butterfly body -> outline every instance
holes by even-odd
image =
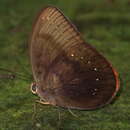
[[[117,74],[115,70],[113,69],[111,64],[98,52],[92,46],[85,42],[76,28],[63,14],[63,13],[54,7],[48,7],[41,12],[34,26],[30,44],[30,56],[34,78],[36,82],[37,92],[36,92],[41,99],[46,101],[53,105],[55,105],[67,108],[78,109],[94,109],[103,106],[111,101],[116,94],[119,88],[119,83]]]

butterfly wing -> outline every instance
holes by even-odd
[[[94,109],[104,105],[111,101],[111,100],[115,95],[119,88],[119,84],[118,77],[116,72],[108,61],[92,47],[84,41],[74,25],[63,15],[61,11],[54,7],[48,7],[41,12],[34,26],[32,35],[31,39],[30,50],[30,54],[33,74],[35,79],[38,84],[39,88],[38,94],[40,97],[45,99],[56,105],[68,108],[83,109]]]
[[[42,10],[35,23],[32,34],[30,43],[30,53],[32,68],[35,79],[36,80],[43,79],[43,75],[47,72],[49,66],[54,60],[60,54],[65,50],[70,47],[80,43],[83,42],[78,34],[72,26],[65,18],[59,10],[53,7],[49,7],[43,10]],[[44,74],[40,77],[40,73]]]

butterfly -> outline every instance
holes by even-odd
[[[70,21],[60,10],[55,7],[50,6],[43,9],[37,18],[34,24],[29,46],[30,60],[32,67],[33,76],[35,81],[31,86],[31,91],[39,96],[41,100],[41,103],[45,104],[49,104],[62,107],[71,109],[88,110],[99,108],[111,102],[115,96],[119,89],[119,83],[118,74],[109,62],[93,47],[90,44],[86,43],[77,29]]]

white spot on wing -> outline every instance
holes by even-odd
[[[93,95],[97,94],[95,93],[95,92],[91,94]]]
[[[89,64],[92,62],[88,61],[88,65]]]
[[[94,90],[95,91],[97,91],[96,87]]]
[[[81,59],[84,59],[82,56]]]
[[[94,68],[94,71],[97,71],[97,68]]]
[[[75,54],[71,54],[72,58],[74,55]]]
[[[96,81],[99,81],[99,78],[96,78]]]

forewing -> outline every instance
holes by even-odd
[[[57,8],[53,7],[49,7],[43,10],[42,10],[35,23],[34,26],[31,38],[30,47],[30,53],[32,68],[33,73],[35,80],[42,80],[49,68],[49,67],[58,55],[59,55],[64,52],[62,51],[67,51],[70,47],[80,43],[83,41],[79,35],[79,34],[74,28],[64,16]]]

